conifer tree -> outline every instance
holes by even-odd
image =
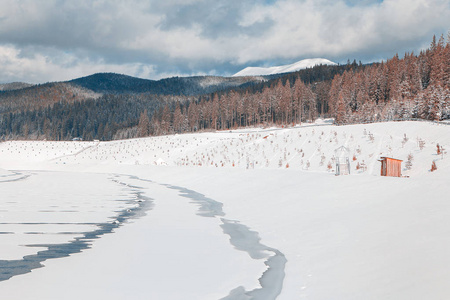
[[[150,123],[147,110],[145,109],[140,115],[140,117],[138,127],[139,136],[142,137],[148,136],[150,133]]]

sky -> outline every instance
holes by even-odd
[[[75,1],[57,0],[0,0],[0,83],[19,81],[33,83],[68,80],[100,72],[112,72],[150,79],[157,79],[175,76],[208,75],[229,76],[248,66],[266,67],[292,63],[307,58],[324,58],[343,64],[349,59],[366,63],[388,59],[397,53],[401,56],[406,52],[417,52],[428,47],[433,36],[447,35],[450,29],[450,0],[442,0],[256,0],[225,1],[209,0],[79,0]]]

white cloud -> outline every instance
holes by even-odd
[[[275,25],[263,38],[254,40],[240,51],[237,62],[244,63],[251,60],[261,60],[270,59],[276,56],[290,58],[302,56],[323,56],[340,57],[347,55],[375,56],[377,51],[389,50],[392,46],[404,48],[412,44],[422,45],[423,40],[431,40],[432,33],[445,33],[450,27],[450,5],[448,1],[438,0],[434,1],[410,0],[388,0],[381,3],[364,6],[348,6],[342,1],[301,1],[285,0],[278,2],[274,7],[260,7],[248,13],[246,20],[251,23],[266,17],[270,17],[275,21]]]
[[[0,72],[0,83],[4,82],[21,81],[31,83],[40,83],[52,81],[64,81],[100,72],[112,72],[144,78],[152,78],[157,77],[154,66],[139,63],[117,64],[108,64],[101,60],[97,61],[93,61],[88,58],[81,59],[73,55],[59,52],[57,57],[50,57],[39,53],[31,57],[23,57],[20,50],[10,44],[5,46],[0,46],[0,64],[2,68]]]
[[[82,0],[78,1],[56,0],[2,0],[2,9],[0,13],[0,55],[2,62],[0,81],[22,80],[34,82],[68,79],[101,71],[111,71],[149,78],[157,78],[169,74],[233,73],[246,64],[263,64],[267,62],[287,62],[312,57],[324,57],[340,62],[355,58],[368,62],[375,59],[391,57],[396,51],[417,50],[429,43],[433,34],[446,33],[450,28],[450,3],[446,0],[387,0],[380,2],[373,0],[360,1],[304,0],[282,0],[276,1],[250,0],[219,2],[213,0],[165,1]]]

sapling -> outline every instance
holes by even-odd
[[[432,162],[431,170],[430,171],[432,172],[438,169],[437,168],[435,161]]]
[[[404,136],[404,137],[402,141],[402,149],[406,143],[407,143],[409,139],[407,137],[405,133]]]
[[[437,148],[436,152],[437,150],[437,155],[441,155],[443,153],[443,149],[442,148],[439,144],[438,142],[436,146]]]
[[[409,153],[407,157],[407,161],[405,163],[405,168],[408,170],[410,170],[412,166],[412,162],[414,158],[412,154],[413,153]]]
[[[327,165],[328,172],[329,170],[330,172],[332,168],[332,164],[330,160]]]

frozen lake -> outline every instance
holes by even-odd
[[[167,299],[176,299],[180,294],[179,290],[170,290],[170,286],[184,287],[183,294],[191,292],[191,298],[212,297],[218,299],[274,299],[280,294],[284,278],[285,257],[280,251],[262,244],[257,232],[251,230],[239,221],[226,219],[223,204],[194,191],[182,187],[160,184],[134,176],[107,174],[36,171],[32,172],[19,172],[3,175],[0,182],[5,200],[0,206],[2,231],[0,235],[0,291],[5,285],[7,290],[23,282],[42,283],[41,287],[31,293],[19,289],[9,293],[12,299],[26,299],[37,295],[41,298],[56,297],[63,287],[71,288],[77,284],[60,281],[56,290],[48,290],[48,280],[54,276],[53,280],[61,280],[58,266],[68,265],[71,273],[74,268],[72,261],[79,256],[97,255],[110,260],[102,263],[126,267],[131,273],[124,282],[152,278],[152,296]],[[91,263],[76,264],[80,271],[90,273],[77,278],[88,289],[86,276],[93,278],[92,268],[98,266],[98,257]],[[107,234],[112,245],[101,254],[95,253],[102,237]],[[132,226],[146,236],[137,240],[135,234],[123,236],[122,227]],[[108,277],[100,267],[97,276]],[[122,269],[113,275],[123,278]],[[139,255],[133,252],[140,248]],[[106,279],[104,284],[111,285]],[[141,266],[136,268],[138,261]]]
[[[95,239],[112,232],[128,219],[141,216],[152,206],[151,200],[141,195],[139,190],[118,181],[120,176],[108,176],[97,174],[88,174],[57,172],[16,172],[1,177],[0,181],[3,201],[0,205],[0,224],[3,231],[0,234],[0,281],[7,280],[14,276],[27,273],[34,269],[42,267],[42,263],[49,259],[65,257],[89,248]]]

